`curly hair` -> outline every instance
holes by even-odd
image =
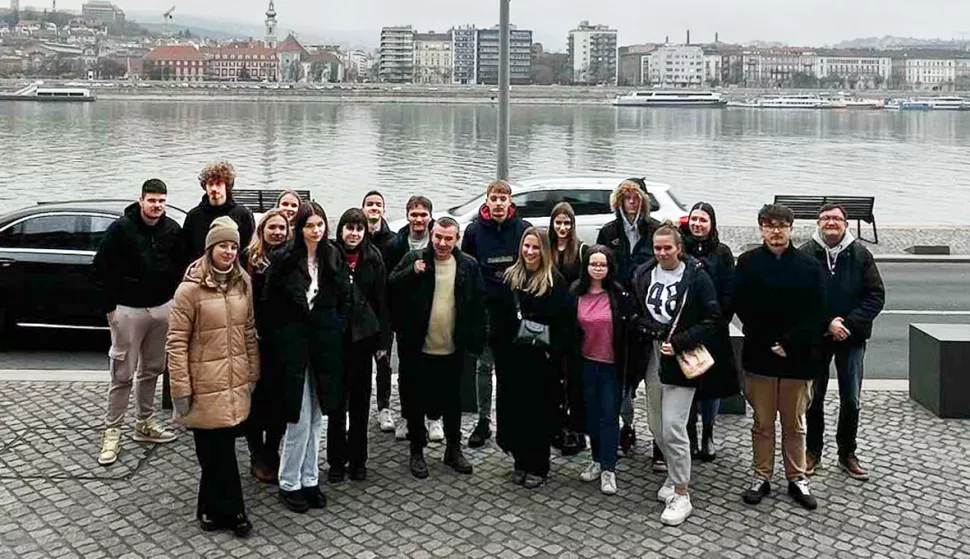
[[[208,184],[220,181],[224,181],[229,190],[233,187],[236,174],[234,167],[229,162],[223,161],[224,162],[213,163],[206,166],[199,175],[200,186],[205,189]]]

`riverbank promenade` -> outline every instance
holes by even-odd
[[[787,496],[779,455],[771,494],[756,508],[743,504],[739,495],[751,478],[750,416],[722,416],[717,432],[721,444],[715,464],[695,463],[692,488],[695,513],[679,528],[664,527],[658,522],[663,506],[654,499],[663,477],[649,471],[650,436],[641,410],[637,412],[637,451],[619,462],[617,496],[602,496],[597,485],[578,481],[589,453],[566,459],[555,455],[549,484],[533,492],[511,484],[511,462],[491,441],[482,449],[466,451],[476,473],[460,477],[441,465],[442,445],[430,445],[427,455],[432,476],[420,482],[409,475],[407,445],[371,426],[368,481],[325,486],[329,507],[303,515],[290,513],[277,501],[277,488],[255,483],[248,474],[248,455],[243,438],[237,445],[246,503],[255,529],[244,541],[224,532],[202,533],[194,520],[198,472],[191,435],[178,427],[179,440],[166,446],[133,443],[130,426],[124,430],[121,459],[108,469],[97,464],[106,382],[29,382],[0,380],[0,558],[97,558],[414,557],[570,557],[685,557],[732,558],[763,557],[970,558],[965,542],[970,529],[970,422],[940,420],[897,391],[868,390],[864,393],[859,453],[873,477],[864,483],[849,479],[836,467],[834,441],[836,397],[827,404],[828,432],[824,466],[812,480],[821,505],[814,513],[801,509]],[[473,419],[466,415],[463,426],[466,438]],[[642,389],[636,405],[643,411]]]

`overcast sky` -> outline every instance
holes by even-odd
[[[852,38],[889,35],[928,38],[953,38],[970,37],[970,0],[556,0],[511,0],[512,22],[520,27],[535,30],[537,41],[553,42],[549,47],[555,50],[564,46],[568,31],[581,20],[606,24],[619,30],[619,44],[662,41],[666,35],[673,41],[683,41],[686,29],[690,28],[694,41],[711,41],[717,31],[722,41],[741,42],[756,40],[777,41],[792,45],[825,45]],[[318,29],[371,30],[387,25],[411,24],[420,30],[445,31],[454,24],[471,23],[486,27],[497,23],[499,0],[277,0],[276,5],[281,28],[310,26]],[[269,0],[114,0],[122,9],[163,11],[177,4],[176,15],[182,13],[257,23],[261,21]],[[81,0],[59,0],[59,5],[68,8],[80,8]],[[43,5],[48,0],[22,0],[21,4]]]

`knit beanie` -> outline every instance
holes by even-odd
[[[215,219],[211,224],[205,240],[205,247],[207,251],[221,242],[230,241],[234,242],[238,245],[240,241],[238,226],[229,216],[222,216]]]

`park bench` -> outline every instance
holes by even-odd
[[[277,198],[285,190],[280,189],[276,190],[233,190],[233,198],[236,203],[246,206],[255,213],[263,213],[275,207]],[[295,190],[299,195],[303,201],[308,201],[312,198],[309,190]]]
[[[866,240],[861,235],[861,221],[871,225],[874,237],[870,242],[878,244],[878,234],[875,219],[873,212],[875,197],[847,196],[811,196],[789,195],[775,195],[774,203],[784,205],[792,210],[796,219],[808,219],[817,220],[820,208],[827,204],[838,204],[844,207],[847,213],[847,221],[857,221],[857,237],[862,240]]]

